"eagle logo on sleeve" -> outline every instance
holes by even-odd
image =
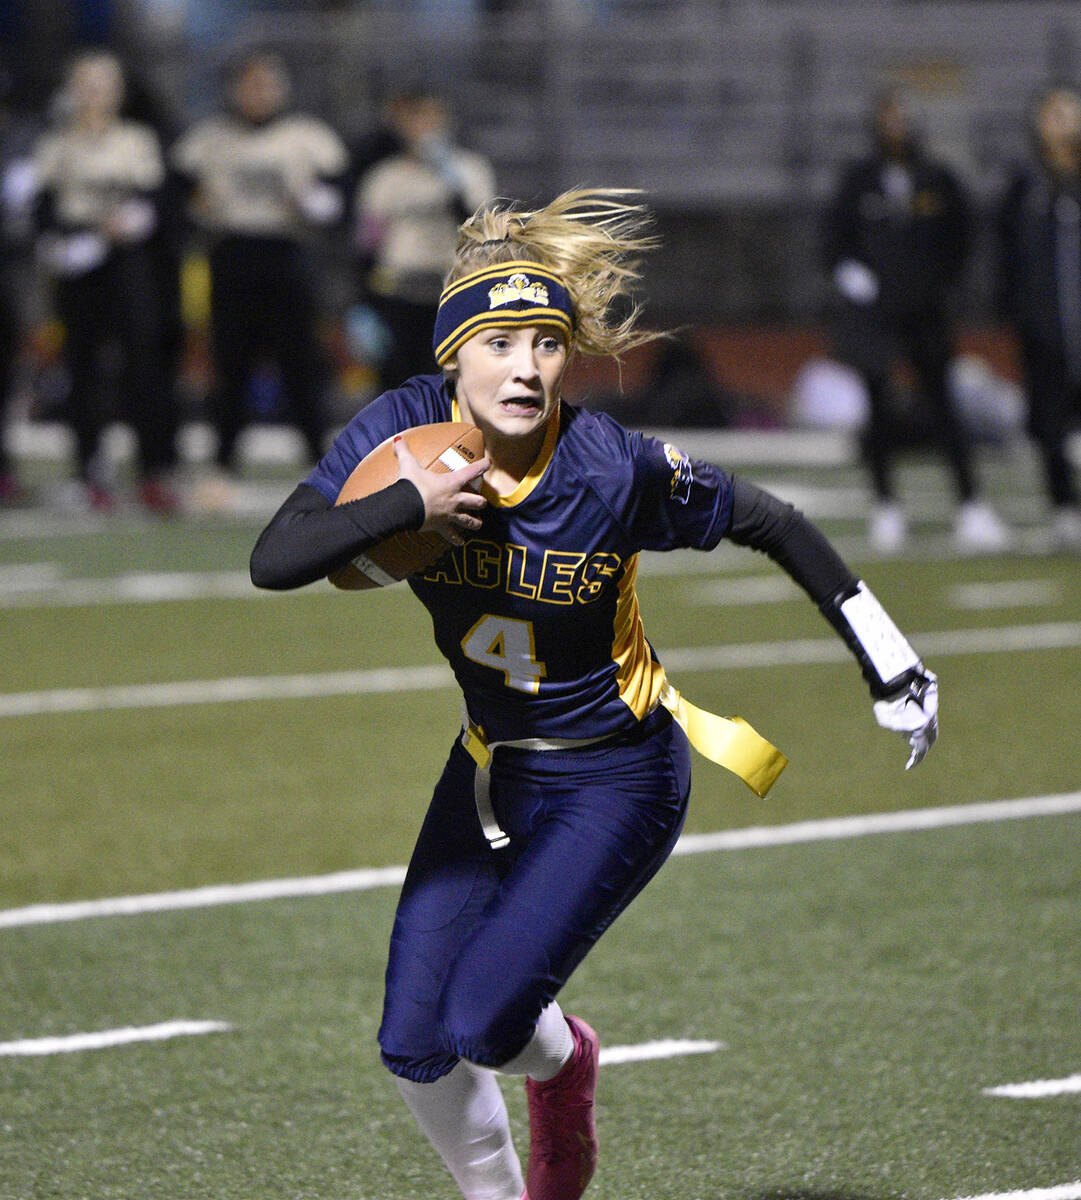
[[[666,458],[673,471],[669,486],[669,498],[679,503],[686,505],[689,501],[693,474],[691,462],[688,456],[672,444],[665,442],[663,447]]]

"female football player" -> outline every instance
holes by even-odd
[[[936,739],[937,683],[871,594],[803,515],[753,485],[559,398],[571,353],[615,354],[645,339],[635,307],[612,316],[635,273],[633,255],[649,246],[645,211],[617,191],[575,191],[532,213],[503,206],[481,211],[464,224],[435,323],[434,350],[443,375],[414,377],[361,410],[265,529],[252,553],[252,578],[259,587],[290,588],[321,579],[396,530],[435,529],[451,543],[442,559],[408,581],[433,618],[435,638],[464,694],[464,727],[449,753],[411,860],[392,935],[379,1045],[406,1103],[469,1200],[577,1200],[594,1172],[597,1150],[593,1111],[599,1041],[585,1021],[562,1013],[555,996],[597,939],[662,865],[680,834],[690,787],[689,743],[735,771],[762,794],[785,760],[744,722],[722,720],[688,705],[673,688],[642,629],[635,589],[638,551],[714,547],[723,537],[766,552],[803,586],[856,655],[871,688],[878,722],[909,737],[911,767]],[[447,475],[429,474],[399,440],[400,478],[380,493],[335,507],[335,499],[353,468],[375,445],[414,425],[461,419],[484,431],[486,458]],[[496,1074],[526,1076],[531,1151],[523,1180]]]

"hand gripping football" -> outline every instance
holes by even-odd
[[[344,567],[330,574],[327,579],[336,587],[346,590],[361,590],[393,584],[433,564],[449,549],[449,543],[436,532],[401,531],[369,548]],[[401,432],[407,446],[425,468],[441,473],[459,469],[481,458],[485,451],[483,436],[475,426],[461,422],[442,422],[410,428]],[[392,436],[365,456],[348,477],[336,501],[341,504],[372,494],[390,485],[398,478],[399,471]]]

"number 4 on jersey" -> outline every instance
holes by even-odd
[[[506,617],[487,614],[479,619],[462,639],[461,644],[464,653],[470,660],[503,672],[508,687],[531,693],[538,692],[540,679],[547,675],[545,664],[536,660],[532,622]]]

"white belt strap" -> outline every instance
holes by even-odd
[[[587,738],[528,738],[487,743],[481,730],[465,715],[461,743],[476,763],[474,794],[478,818],[487,841],[492,849],[500,849],[509,844],[510,838],[500,826],[495,816],[490,793],[491,764],[494,751],[502,746],[535,751],[549,751],[579,748],[605,741],[610,735]]]
[[[690,704],[666,680],[658,699],[686,734],[691,745],[700,753],[739,776],[760,797],[764,797],[787,763],[788,759],[740,717],[723,718]],[[496,821],[490,797],[490,766],[494,750],[501,746],[544,751],[576,748],[598,743],[613,735],[579,739],[529,738],[488,743],[481,728],[472,723],[466,711],[463,717],[462,745],[476,762],[475,799],[479,820],[493,850],[507,846],[509,838]]]

